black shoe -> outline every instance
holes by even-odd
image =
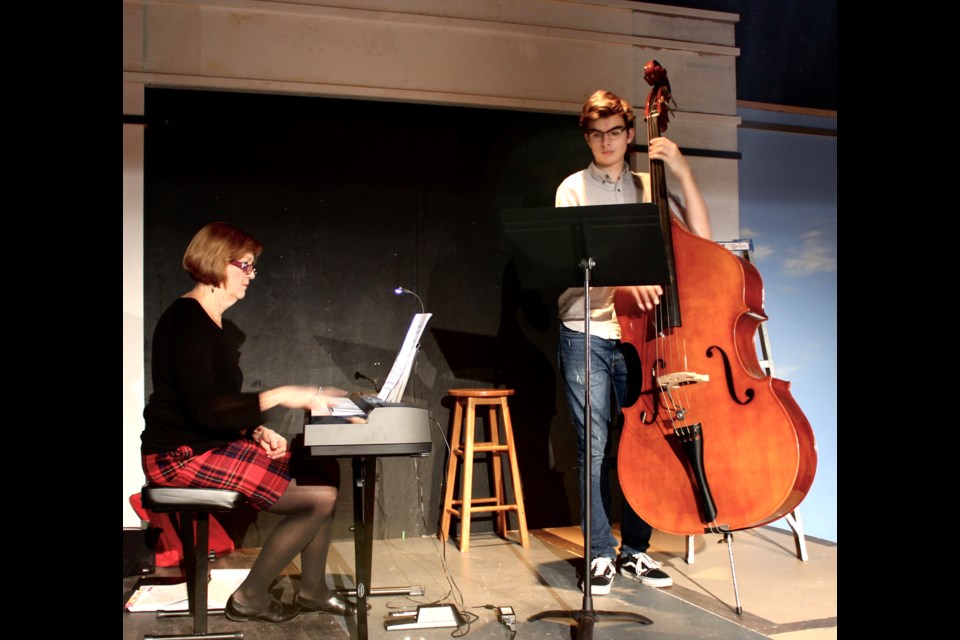
[[[602,557],[598,557],[593,559],[590,566],[591,572],[590,585],[591,583],[591,595],[606,595],[610,593],[613,579],[616,574],[616,570],[613,559]],[[582,575],[578,581],[578,588],[584,592],[584,581]]]
[[[662,564],[645,553],[641,553],[631,556],[625,556],[621,558],[620,573],[626,577],[638,581],[647,586],[658,588],[669,587],[673,585],[673,579],[661,569]]]
[[[356,611],[356,605],[335,593],[326,599],[321,601],[311,601],[298,596],[297,601],[301,611],[305,613],[312,612],[320,612],[343,616],[354,615]]]
[[[232,594],[227,602],[224,613],[227,618],[233,621],[257,621],[275,623],[285,622],[297,616],[300,612],[300,606],[296,604],[286,604],[272,598],[270,604],[264,609],[256,610],[236,601]]]

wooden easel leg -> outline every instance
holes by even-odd
[[[803,561],[808,561],[808,555],[802,522],[799,510],[795,510],[784,517],[794,533],[797,557]]]

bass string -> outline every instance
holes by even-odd
[[[662,385],[660,381],[666,374],[687,371],[687,358],[683,342],[670,327],[679,327],[679,318],[674,318],[672,309],[679,308],[678,301],[673,297],[678,295],[674,277],[675,263],[668,264],[672,279],[664,291],[666,304],[658,304],[655,309],[656,355],[653,374],[656,387],[661,399],[660,406],[669,408],[673,429],[688,428],[686,416],[691,406],[692,398],[684,383],[672,388],[670,384]],[[663,161],[650,159],[649,164],[651,187],[651,200],[660,207],[665,242],[671,241],[670,225],[672,216],[667,198],[665,170]],[[656,110],[650,112],[646,120],[648,141],[661,135],[659,123],[662,111],[669,108],[669,96],[662,86],[656,97]]]

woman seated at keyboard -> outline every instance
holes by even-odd
[[[221,221],[204,226],[192,239],[183,257],[183,266],[194,282],[193,289],[175,300],[161,316],[152,338],[152,393],[144,412],[145,428],[141,436],[142,465],[148,482],[163,486],[223,488],[242,493],[256,509],[284,516],[269,535],[246,579],[229,599],[224,613],[230,620],[281,623],[302,613],[318,611],[342,615],[353,613],[353,604],[329,589],[326,579],[326,564],[339,485],[339,465],[333,457],[312,462],[310,483],[290,478],[291,453],[285,438],[264,425],[263,412],[277,406],[322,411],[347,392],[332,387],[282,386],[257,393],[241,391],[243,378],[239,365],[239,348],[223,329],[222,314],[245,296],[257,270],[254,266],[263,246],[246,231]],[[270,596],[269,586],[299,553],[302,570],[299,592],[293,603],[284,603]]]

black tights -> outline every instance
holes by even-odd
[[[297,555],[301,553],[301,572],[300,593],[305,600],[320,601],[330,596],[331,592],[326,583],[326,563],[333,525],[333,520],[338,490],[333,486],[299,485],[292,479],[287,489],[267,512],[285,516],[275,527],[264,544],[248,576],[236,591],[234,597],[245,605],[256,608],[265,608],[270,602],[269,586],[280,573]]]

